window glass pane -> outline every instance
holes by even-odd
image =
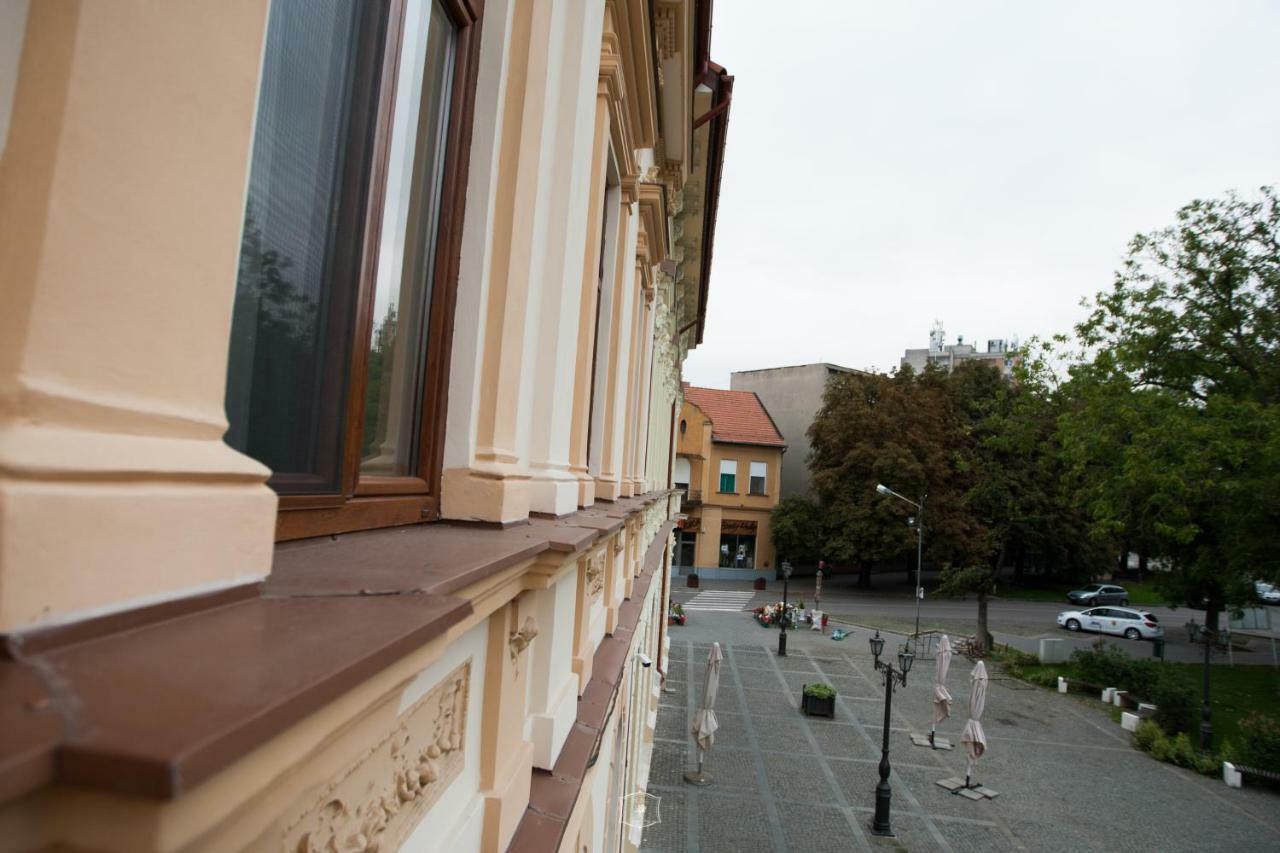
[[[378,74],[384,37],[385,4],[352,0],[273,0],[270,8],[233,318],[228,374],[228,444],[267,464],[275,474],[272,483],[281,492],[334,492],[340,487],[347,379],[371,143],[376,112]]]
[[[408,0],[395,100],[373,312],[361,453],[362,474],[407,475],[416,473],[425,375],[425,360],[442,188],[455,37],[455,29],[446,12],[433,0]]]
[[[722,534],[720,541],[720,568],[754,568],[755,536],[727,534]]]
[[[727,474],[723,473],[720,475],[719,490],[721,492],[731,493],[735,491],[735,476],[732,474]]]
[[[766,471],[767,467],[765,462],[752,461],[750,464],[750,482],[749,480],[750,493],[756,495],[765,495]]]

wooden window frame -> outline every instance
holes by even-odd
[[[406,9],[406,0],[390,0],[363,224],[360,235],[360,259],[355,312],[347,371],[346,432],[342,447],[340,492],[322,494],[281,494],[275,540],[282,541],[436,520],[440,517],[440,485],[447,407],[449,364],[452,342],[471,137],[479,59],[484,0],[438,0],[456,27],[443,174],[428,323],[416,476],[362,476],[359,470],[378,258],[381,237],[396,86],[399,74]]]

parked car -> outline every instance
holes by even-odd
[[[1280,588],[1263,581],[1255,581],[1255,591],[1259,599],[1265,603],[1270,604],[1280,604]]]
[[[1128,605],[1129,601],[1127,591],[1120,586],[1093,583],[1067,593],[1067,600],[1072,604],[1092,606],[1111,603],[1123,605]]]
[[[1163,636],[1163,630],[1155,616],[1149,612],[1117,607],[1100,607],[1079,611],[1064,611],[1057,616],[1057,625],[1071,631],[1079,631],[1083,630],[1122,636],[1130,640],[1159,638]]]

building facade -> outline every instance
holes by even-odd
[[[780,497],[810,494],[810,476],[807,462],[810,450],[808,431],[822,405],[828,381],[835,375],[857,372],[852,369],[827,363],[804,365],[735,372],[731,374],[731,390],[754,392],[761,401],[786,442],[787,451],[782,460]]]
[[[779,500],[782,459],[787,445],[758,397],[752,393],[685,386],[679,421],[674,476],[675,487],[683,492],[686,518],[679,523],[675,557],[678,573],[709,578],[753,578],[765,573],[772,575],[777,564],[770,532],[770,513]]]
[[[679,494],[672,487],[682,361],[703,336],[717,203],[733,78],[709,58],[711,3],[692,0],[246,0],[232,4],[15,2],[0,6],[0,435],[0,850],[187,851],[611,851],[636,849],[665,648],[665,612]]]

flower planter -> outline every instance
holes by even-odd
[[[805,715],[823,717],[834,720],[836,696],[824,697],[819,697],[807,694],[802,687],[801,704],[801,710]]]
[[[765,578],[761,577],[757,577],[753,582],[753,586],[755,590],[762,590],[766,589],[766,582]]]
[[[689,574],[686,579],[686,586],[689,588],[699,588],[699,577],[695,574]]]

